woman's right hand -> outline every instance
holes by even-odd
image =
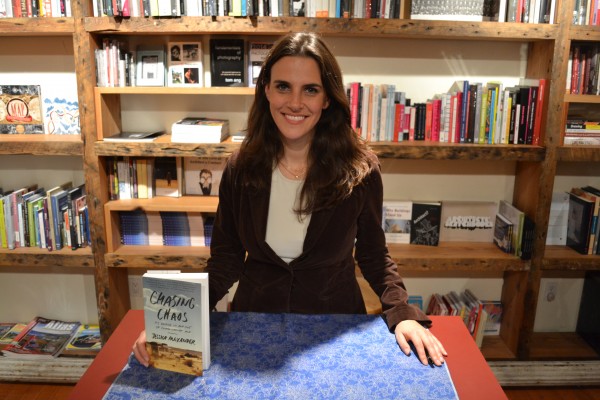
[[[132,349],[135,357],[140,363],[146,367],[150,366],[149,365],[149,355],[146,348],[146,333],[144,329],[139,336],[134,344]]]

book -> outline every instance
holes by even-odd
[[[248,87],[255,87],[259,75],[262,68],[263,63],[274,44],[273,42],[253,42],[248,43]]]
[[[227,160],[225,157],[199,157],[195,158],[189,157],[184,157],[183,166],[184,195],[192,195],[217,196],[221,179]]]
[[[212,38],[209,43],[210,47],[210,58],[211,86],[245,86],[245,43],[243,39],[228,39],[220,38],[218,39]]]
[[[449,201],[443,200],[442,207],[440,237],[440,242],[451,241],[484,242],[492,243],[494,235],[494,227],[498,204],[492,201]]]
[[[12,342],[27,325],[23,323],[11,323],[10,328],[6,331],[4,333],[0,338],[0,350],[3,349]]]
[[[181,179],[178,165],[181,162],[179,158],[173,157],[157,157],[154,162],[154,174],[153,178],[154,195],[157,196],[180,197],[181,193],[179,188]]]
[[[569,196],[568,192],[555,192],[552,196],[547,232],[546,245],[566,245],[567,230],[569,209]]]
[[[502,215],[498,213],[496,215],[496,219],[494,227],[494,236],[493,241],[499,249],[500,248],[503,252],[511,254],[513,252],[512,243],[512,238],[514,226],[512,222]]]
[[[412,210],[410,234],[410,243],[415,244],[433,246],[437,246],[439,243],[442,203],[438,202],[433,202],[413,201],[412,206]]]
[[[592,227],[594,213],[595,203],[594,201],[587,199],[570,192],[569,195],[569,215],[568,220],[566,245],[569,247],[582,254],[587,254],[589,247],[589,238]]]
[[[146,346],[150,357],[150,366],[161,369],[193,375],[201,376],[204,370],[210,368],[210,337],[209,316],[208,273],[181,273],[177,271],[167,271],[163,272],[146,272],[143,276],[144,317],[147,342]]]
[[[80,322],[67,322],[38,316],[31,320],[21,332],[17,335],[11,343],[2,350],[3,355],[9,358],[13,358],[40,359],[57,357],[68,343],[79,328]]]
[[[440,0],[433,2],[425,0],[411,0],[410,19],[444,20],[457,21],[498,21],[499,13],[499,2],[491,0],[476,0],[460,3],[453,0]]]
[[[176,87],[199,87],[203,86],[203,66],[202,59],[203,55],[201,42],[169,42],[168,46],[167,63],[167,86]]]
[[[229,120],[200,117],[188,117],[177,121],[172,124],[171,133],[171,142],[178,143],[219,143],[226,139],[229,132]]]
[[[99,352],[102,346],[102,343],[99,325],[95,324],[81,324],[75,333],[72,338],[64,349],[61,355],[68,356],[94,356]]]
[[[387,243],[402,243],[406,244],[410,243],[411,222],[412,216],[412,201],[383,201],[383,208],[382,227],[383,227]]]
[[[521,248],[523,229],[525,214],[520,210],[510,203],[504,200],[500,200],[498,208],[498,213],[507,219],[513,225],[512,242],[512,246],[513,254],[518,256],[521,252]]]
[[[120,132],[114,135],[105,138],[102,140],[109,142],[151,142],[165,133],[163,130],[159,130],[155,131],[130,131]]]
[[[503,307],[501,301],[497,300],[482,300],[483,308],[487,314],[487,321],[483,333],[485,335],[499,335],[501,326],[502,319]]]
[[[38,85],[0,85],[0,134],[44,134],[43,115],[41,93],[41,87]]]

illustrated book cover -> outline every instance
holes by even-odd
[[[154,195],[157,196],[180,197],[181,193],[181,159],[177,157],[157,157],[154,162]]]
[[[211,86],[245,86],[245,43],[243,39],[210,39],[210,59],[211,81]]]
[[[202,42],[170,42],[168,45],[167,63],[168,67],[167,72],[167,86],[176,87],[199,87],[203,86]]]
[[[41,89],[39,85],[0,85],[0,134],[44,134],[43,117],[41,95]]]
[[[442,201],[442,223],[440,231],[440,241],[486,242],[492,243],[494,235],[494,225],[498,206],[496,202],[490,201]]]
[[[5,347],[2,352],[7,358],[25,358],[29,359],[42,358],[51,358],[56,357],[61,353],[78,329],[80,324],[79,322],[68,322],[44,318],[38,316],[28,323],[26,327],[15,337],[11,344]]]
[[[101,336],[100,332],[99,325],[95,324],[81,324],[71,340],[70,341],[65,348],[62,354],[66,356],[92,356],[97,354],[100,350],[102,346]]]
[[[500,200],[498,208],[498,213],[507,219],[513,225],[512,240],[512,248],[513,254],[519,256],[521,252],[521,246],[525,214],[520,210],[510,203],[504,200]]]
[[[197,158],[185,157],[183,165],[184,194],[187,195],[217,196],[221,179],[227,160],[225,157],[199,157]]]
[[[0,350],[1,350],[11,343],[14,339],[27,325],[23,323],[6,323],[2,325],[3,329],[9,325],[8,330],[4,331],[0,337]]]
[[[442,204],[439,202],[430,202],[414,201],[412,204],[412,212],[410,234],[410,243],[415,244],[433,246],[439,245]]]
[[[171,133],[171,142],[176,143],[219,143],[226,139],[229,133],[229,121],[224,119],[220,119],[200,117],[188,117],[177,121],[172,124]]]
[[[387,243],[399,243],[410,244],[412,209],[412,201],[386,201],[383,202],[383,214],[382,223]]]
[[[248,45],[248,87],[255,87],[257,80],[262,68],[263,63],[274,44],[273,42],[250,42]]]
[[[144,273],[143,280],[144,314],[147,344],[146,345],[150,358],[150,365],[156,368],[192,375],[201,376],[204,370],[210,368],[210,335],[209,316],[208,273],[181,273],[177,271],[155,271]]]

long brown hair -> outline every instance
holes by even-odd
[[[273,167],[283,155],[283,146],[278,129],[269,110],[269,104],[265,92],[265,86],[270,83],[272,66],[282,58],[288,56],[310,57],[316,61],[320,69],[322,82],[329,105],[322,113],[321,117],[315,127],[315,133],[309,150],[308,168],[300,199],[301,206],[296,212],[303,215],[334,206],[349,196],[354,188],[359,184],[372,168],[373,160],[366,145],[351,128],[349,105],[343,82],[341,70],[334,56],[321,39],[313,33],[292,33],[281,38],[273,47],[264,63],[256,84],[255,98],[249,113],[247,127],[247,134],[236,159],[236,169],[239,173],[240,183],[247,187],[260,190],[265,189],[270,181]]]

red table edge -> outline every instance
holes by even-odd
[[[446,362],[458,395],[461,400],[472,399],[481,399],[484,394],[486,400],[507,399],[505,394],[476,344],[470,336],[466,327],[460,317],[438,316],[430,316],[433,323],[431,330],[440,340],[448,352]],[[133,345],[144,325],[143,310],[130,310],[111,336],[108,341],[71,392],[70,399],[102,399],[127,362]]]

